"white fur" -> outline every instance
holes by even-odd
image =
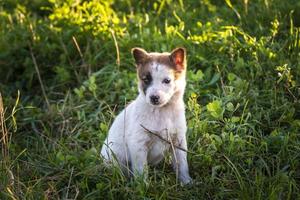
[[[140,175],[146,172],[147,164],[157,165],[164,157],[166,152],[171,152],[173,167],[177,174],[180,181],[185,184],[192,182],[189,173],[186,152],[176,148],[172,150],[171,145],[151,134],[147,133],[141,125],[154,132],[159,133],[162,137],[187,150],[185,108],[183,98],[184,91],[186,83],[184,74],[180,79],[175,80],[174,76],[171,69],[158,63],[153,63],[151,67],[151,72],[153,79],[153,84],[147,89],[146,96],[142,91],[140,83],[139,84],[139,96],[131,103],[117,116],[110,129],[101,151],[102,157],[107,161],[117,161],[123,169],[129,168],[134,175]],[[154,94],[160,96],[160,105],[152,105],[149,97]],[[171,79],[171,83],[166,85],[161,81],[166,77]]]
[[[146,95],[146,102],[150,104],[151,104],[150,96],[154,95],[158,95],[160,98],[160,104],[156,106],[160,107],[163,106],[168,103],[171,98],[173,95],[175,90],[176,84],[166,84],[162,83],[163,79],[168,78],[173,82],[174,81],[174,77],[172,75],[172,69],[169,68],[160,64],[160,63],[153,62],[151,66],[151,70],[153,79],[153,83],[152,84],[148,89]],[[179,81],[178,84],[179,86]],[[186,83],[181,83],[184,84]]]

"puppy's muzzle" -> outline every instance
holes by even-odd
[[[160,102],[159,101],[160,97],[157,95],[151,95],[150,98],[151,103],[154,105],[159,105]]]

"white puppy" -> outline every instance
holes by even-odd
[[[130,169],[134,175],[141,175],[146,172],[147,164],[157,164],[162,160],[167,152],[171,152],[173,166],[180,181],[185,184],[190,183],[192,180],[189,175],[186,149],[187,151],[185,108],[183,98],[186,82],[185,78],[186,70],[186,52],[184,48],[178,48],[169,53],[148,53],[144,50],[140,48],[135,48],[131,50],[136,63],[139,84],[138,82],[139,96],[131,103],[117,116],[110,129],[101,151],[102,158],[107,161],[115,161],[120,165],[122,169]]]

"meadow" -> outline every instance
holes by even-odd
[[[150,1],[128,0],[0,0],[0,140],[1,146],[0,163],[0,199],[231,199],[299,199],[300,185],[300,1],[296,0],[185,0],[158,0]],[[189,150],[188,160],[194,184],[186,186],[179,185],[168,158],[157,167],[150,167],[148,181],[127,179],[118,168],[106,168],[101,160],[99,152],[113,119],[137,94],[137,81],[131,47],[142,47],[149,51],[168,51],[180,46],[187,48],[188,60],[187,86],[185,96],[188,130],[187,134]]]

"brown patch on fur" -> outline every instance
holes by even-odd
[[[154,61],[158,63],[162,64],[172,69],[173,71],[174,76],[175,80],[179,79],[180,77],[185,76],[186,62],[185,60],[183,64],[185,65],[183,66],[184,67],[179,69],[176,64],[172,61],[171,54],[169,53],[162,53],[160,54],[156,54],[152,56],[153,61]]]
[[[131,51],[137,65],[140,65],[141,64],[147,59],[148,55],[148,54],[144,49],[136,47],[137,48],[133,48],[132,51]]]
[[[181,77],[185,75],[185,73],[181,71],[179,72],[174,70],[173,74],[174,73],[175,80],[177,80]]]
[[[170,58],[175,65],[175,70],[177,71],[181,71],[185,70],[186,66],[186,52],[185,48],[180,48],[182,47],[174,49],[171,53]]]
[[[150,71],[150,65],[145,65],[143,66],[137,67],[137,74],[139,81],[141,85],[142,91],[143,89],[144,94],[146,94],[147,88],[151,85],[152,81],[152,77]]]
[[[159,63],[173,69],[175,80],[185,75],[186,65],[186,56],[185,49],[183,48],[178,48],[172,51],[172,53],[148,53],[144,50],[140,48],[134,48],[132,51],[133,55],[135,59],[137,68],[138,76],[139,80],[142,81],[142,86],[144,85],[142,79],[150,73],[150,68],[152,63],[154,62]],[[182,59],[178,61],[178,57],[182,58]]]

